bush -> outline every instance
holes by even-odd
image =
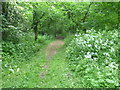
[[[37,41],[39,43],[45,44],[47,43],[44,41],[49,40],[53,39],[53,36],[46,36],[48,35],[40,36],[39,34]]]
[[[34,37],[32,37],[32,36],[28,34],[26,35],[21,38],[20,39],[19,43],[16,43],[16,44],[12,42],[4,42],[2,43],[2,47],[3,51],[2,52],[3,58],[3,62],[2,66],[3,64],[3,69],[5,69],[7,65],[7,68],[10,68],[9,66],[13,66],[18,65],[23,62],[28,61],[31,57],[33,55],[40,50],[41,46],[42,46],[42,42],[40,43],[38,43],[34,41]],[[43,44],[45,42],[44,40]]]
[[[65,46],[68,46],[73,39],[74,37],[74,35],[72,34],[65,37],[67,38],[64,39],[65,43]]]
[[[82,83],[83,87],[113,87],[118,86],[118,34],[117,30],[109,31],[104,31],[98,32],[98,33],[93,30],[88,30],[86,34],[76,34],[74,39],[73,39],[69,45],[66,50],[66,57],[68,61],[69,65],[69,66],[74,73],[75,71],[75,74],[78,78],[79,76],[80,83]]]

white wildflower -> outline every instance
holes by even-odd
[[[108,39],[105,41],[108,42]]]
[[[19,72],[19,70],[21,69],[17,68],[17,72]]]
[[[113,47],[111,47],[111,52],[114,52],[115,51]]]
[[[95,45],[93,45],[97,48],[99,46]]]
[[[109,69],[108,65],[107,67],[106,65],[106,69]]]
[[[105,80],[109,83],[115,83],[115,81],[108,79]]]
[[[113,62],[109,64],[109,67],[113,68],[117,68],[118,64],[117,64],[114,62]]]
[[[96,53],[92,52],[91,54],[94,55]]]
[[[109,63],[109,62],[106,58],[105,63]]]
[[[97,60],[97,58],[92,58],[95,60]]]
[[[99,43],[97,39],[95,42],[95,43]]]
[[[83,43],[86,43],[86,41],[83,41]]]
[[[85,55],[85,58],[91,58],[91,56],[90,52],[87,52],[87,55]]]
[[[112,41],[109,42],[112,44],[114,44],[114,42]]]
[[[102,54],[110,57],[109,53],[104,53]]]
[[[108,75],[113,75],[110,73],[105,73]]]
[[[98,55],[96,52],[93,54]]]
[[[100,39],[100,43],[102,43],[102,39]]]
[[[85,36],[89,36],[89,34],[85,34]]]
[[[97,73],[98,75],[102,73],[100,72],[99,70]]]
[[[54,88],[57,88],[57,86],[54,86]]]
[[[14,71],[12,68],[8,70],[11,71],[13,74],[14,72]]]
[[[78,36],[76,33],[75,36]]]
[[[76,42],[79,42],[79,40],[80,39],[76,38]]]
[[[88,47],[91,47],[93,45],[89,44],[88,43]]]
[[[93,36],[92,38],[91,36],[91,40],[94,40]]]
[[[3,65],[6,67],[7,67],[7,64]]]

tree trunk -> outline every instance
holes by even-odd
[[[32,27],[33,25],[33,29],[35,37],[35,42],[37,40],[38,34],[38,27],[37,29],[38,23],[39,23],[41,18],[46,14],[44,12],[42,15],[39,19],[38,21],[37,17],[38,17],[36,10],[36,6],[34,5],[33,4],[34,9],[33,10],[33,23]],[[38,3],[35,4],[38,5]]]
[[[5,2],[0,3],[2,4],[2,15],[5,17],[2,17],[6,19],[4,20],[2,20],[2,29],[7,28],[6,22],[8,19],[8,4],[9,3]],[[7,36],[8,36],[6,31],[4,29],[2,32],[2,39],[5,40],[6,40]],[[6,20],[6,21],[5,22],[5,20]]]
[[[88,9],[84,16],[82,20],[82,23],[84,23],[86,19],[89,12],[89,10],[93,2],[90,2],[89,7],[88,5]],[[87,30],[84,26],[83,28],[83,30],[86,34],[86,30]]]
[[[35,40],[36,42],[38,34],[37,29],[37,23],[35,24],[33,30],[34,28]]]
[[[34,37],[35,41],[37,40],[37,34],[38,36],[37,31],[37,27],[38,23],[36,19],[37,15],[36,16],[36,12],[37,11],[33,10],[33,29],[34,33],[35,37],[34,35],[35,39]]]

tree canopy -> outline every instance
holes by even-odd
[[[58,34],[68,33],[68,32],[72,33],[76,33],[76,31],[85,31],[92,28],[96,30],[97,31],[106,29],[107,30],[111,30],[114,28],[118,28],[118,3],[114,2],[78,2],[80,3],[72,2],[73,3],[67,2],[25,2],[27,3],[21,2],[4,2],[3,4],[2,2],[3,9],[2,7],[3,17],[2,15],[3,19],[3,39],[4,39],[10,36],[10,32],[13,35],[18,33],[21,32],[28,32],[32,30],[34,31],[36,40],[38,34],[43,34],[41,35],[48,34],[48,35],[52,34],[56,36]],[[7,33],[5,32],[9,32],[8,36]],[[8,30],[6,29],[11,28]]]

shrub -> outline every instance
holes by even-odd
[[[65,37],[67,38],[64,39],[65,43],[65,46],[68,46],[72,40],[73,40],[74,36],[75,35],[71,34]]]
[[[3,62],[2,66],[3,64],[3,69],[5,69],[7,65],[7,68],[11,68],[8,66],[13,66],[18,65],[23,62],[28,61],[31,57],[33,55],[41,49],[42,45],[42,43],[46,42],[44,41],[40,43],[36,43],[38,42],[34,41],[34,37],[32,37],[32,36],[28,34],[26,35],[21,38],[20,39],[19,43],[16,44],[11,42],[4,42],[2,43],[2,47],[3,51],[2,52],[3,58]]]
[[[44,41],[49,40],[53,39],[53,36],[47,36],[49,35],[40,36],[39,34],[37,41],[39,43],[45,44],[46,42]]]
[[[80,83],[82,83],[83,87],[113,87],[118,86],[118,34],[117,30],[109,31],[104,31],[98,32],[98,33],[93,30],[88,30],[86,34],[76,34],[74,39],[73,39],[69,45],[66,50],[66,57],[68,61],[69,65],[69,66],[74,73],[75,71],[75,74],[78,78],[79,76]]]

